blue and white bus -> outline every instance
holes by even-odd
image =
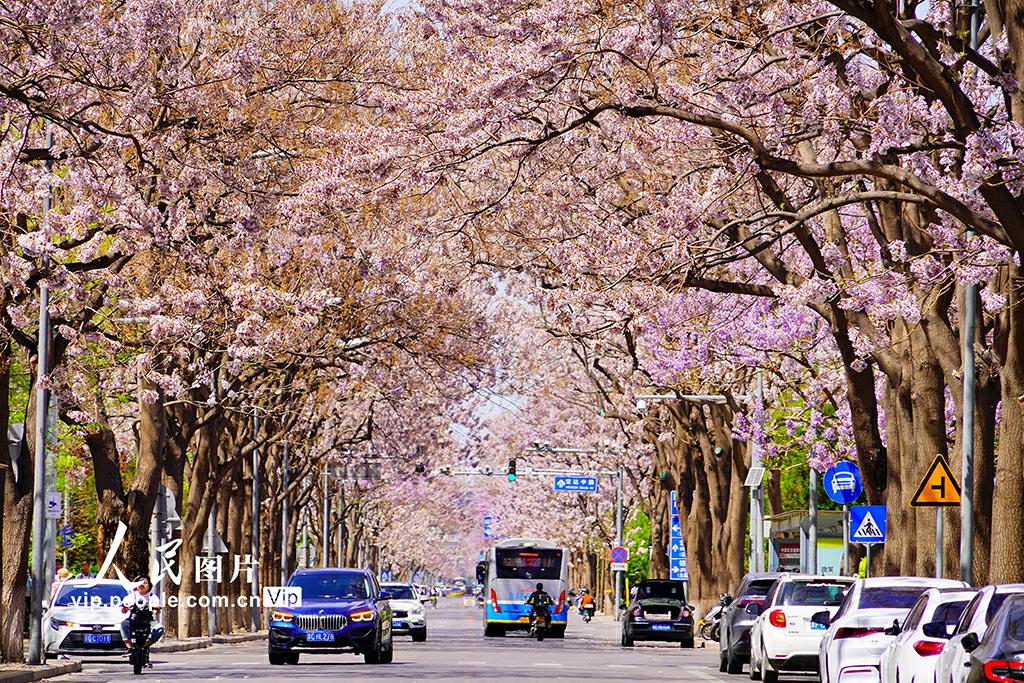
[[[488,551],[480,571],[484,585],[484,636],[501,636],[510,630],[528,630],[530,609],[524,602],[540,582],[556,604],[552,607],[550,637],[559,638],[564,636],[569,608],[566,598],[568,574],[568,552],[550,541],[538,539],[509,539],[499,543]]]

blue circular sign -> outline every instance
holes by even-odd
[[[835,502],[846,505],[855,501],[863,491],[863,486],[858,467],[854,464],[849,462],[839,462],[827,471],[824,476],[824,488],[827,495]]]

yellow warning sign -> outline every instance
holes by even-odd
[[[939,454],[934,459],[911,501],[911,506],[957,506],[961,503],[960,488],[949,467],[948,463],[943,455]]]

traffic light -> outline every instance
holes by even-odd
[[[415,473],[420,474],[422,474],[426,472],[426,468],[425,464],[421,463],[419,463],[415,465]]]
[[[507,479],[511,482],[516,481],[517,476],[516,471],[516,458],[510,458],[508,465],[508,470]]]

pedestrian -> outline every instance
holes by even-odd
[[[76,579],[92,579],[96,578],[96,573],[91,570],[91,565],[88,559],[81,561],[80,573],[75,576]]]

